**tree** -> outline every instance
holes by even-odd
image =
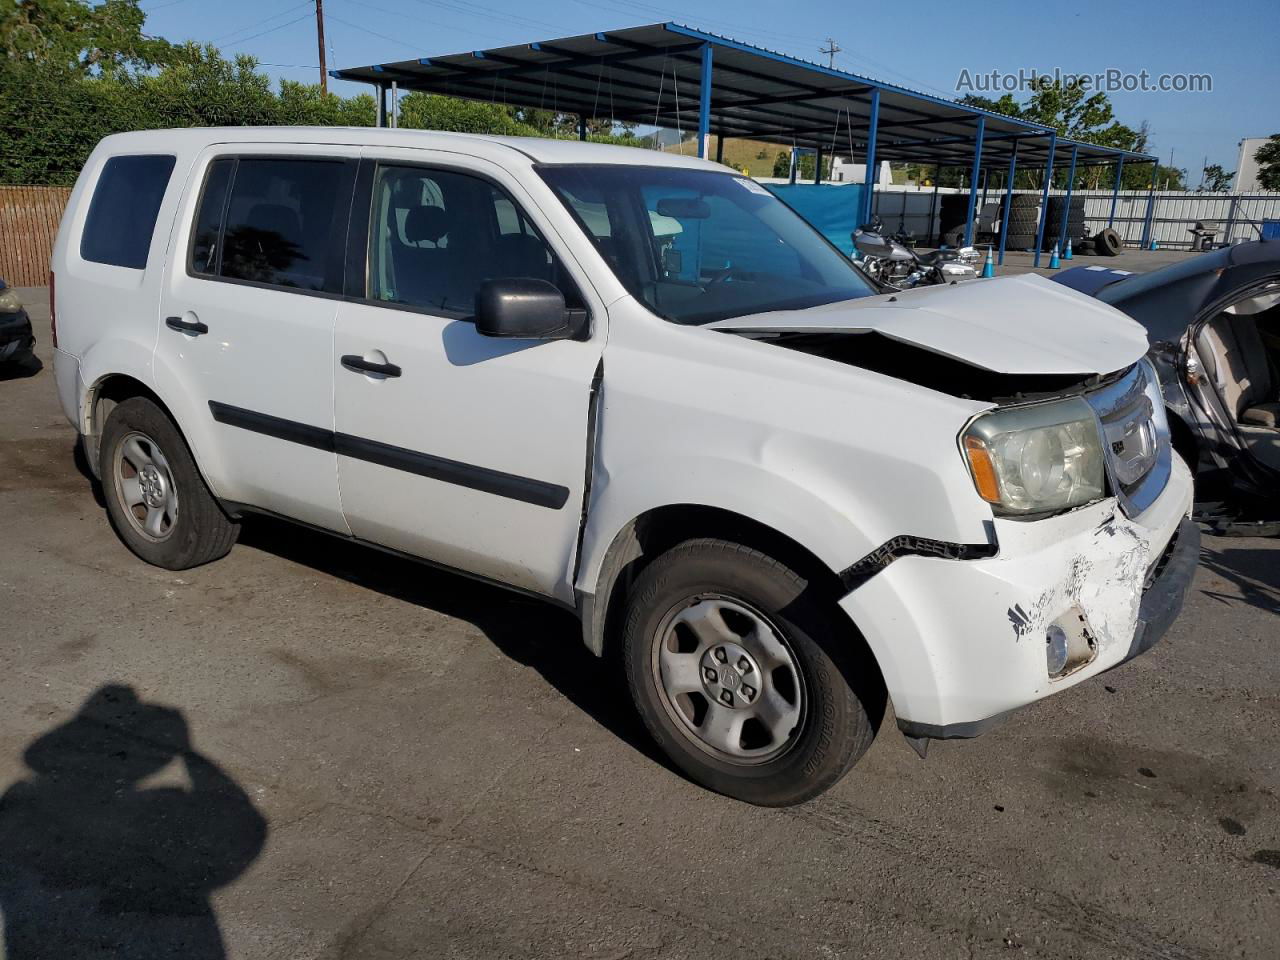
[[[95,72],[107,74],[130,69],[148,69],[170,63],[178,49],[166,40],[145,35],[142,31],[145,15],[139,6],[139,0],[106,0],[96,5],[80,0],[12,0],[0,7],[0,49],[9,59],[60,67],[82,73]]]
[[[997,100],[975,95],[966,95],[960,102],[979,108],[1055,128],[1059,136],[1078,141],[1137,152],[1145,151],[1150,137],[1148,124],[1144,121],[1136,130],[1115,120],[1112,105],[1104,92],[1087,95],[1083,87],[1056,84],[1039,87],[1024,103],[1019,104],[1011,94],[1005,94]],[[1151,180],[1150,167],[1128,165],[1122,173],[1122,189],[1144,189]],[[1030,188],[1043,186],[1043,169],[1023,168],[1018,171],[1016,188]],[[1101,185],[1101,167],[1090,170],[1078,169],[1075,186],[1083,188]],[[942,186],[954,186],[959,174],[954,173],[938,178]],[[1055,171],[1055,186],[1065,186],[1065,172]],[[1172,176],[1172,171],[1166,171],[1161,181]]]
[[[791,154],[787,151],[779,151],[776,155],[772,172],[772,176],[776,178],[782,178],[789,177],[791,165]]]
[[[1274,134],[1269,137],[1267,142],[1254,153],[1254,159],[1259,166],[1258,181],[1263,190],[1280,190],[1280,134]]]
[[[1203,190],[1214,192],[1229,190],[1235,172],[1226,172],[1220,164],[1209,164],[1203,168]]]

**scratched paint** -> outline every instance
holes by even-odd
[[[1082,611],[1086,626],[1099,645],[1099,652],[1116,643],[1128,646],[1136,628],[1144,579],[1150,560],[1150,547],[1132,524],[1115,513],[1094,530],[1087,546],[1071,558],[1064,577],[1025,606],[1017,604],[1008,611],[1016,642],[1028,637],[1042,637],[1047,627],[1071,608]]]

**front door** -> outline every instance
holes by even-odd
[[[535,277],[557,284],[570,307],[583,308],[582,283],[555,248],[547,222],[511,176],[479,159],[461,163],[455,156],[439,164],[368,158],[363,162],[352,217],[353,252],[362,258],[359,285],[339,308],[335,339],[335,411],[339,474],[345,517],[354,535],[456,568],[568,601],[585,484],[592,381],[600,359],[603,334],[598,328],[587,340],[500,340],[480,336],[471,320],[476,289],[486,278]],[[367,230],[357,230],[367,211]]]

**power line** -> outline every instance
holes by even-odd
[[[224,41],[235,37],[240,34],[262,27],[263,25],[304,7],[311,7],[311,0],[305,0],[286,8],[271,16],[259,19],[250,25],[246,25],[213,38],[206,42],[216,45]]]
[[[299,17],[279,25],[241,39],[227,46],[233,48],[244,44],[250,41],[286,28],[311,18],[311,13],[306,13]]]

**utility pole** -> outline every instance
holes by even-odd
[[[320,85],[322,95],[327,96],[327,84],[326,51],[324,31],[323,0],[315,0],[318,47],[319,53]]]
[[[834,69],[834,57],[836,53],[841,52],[842,48],[837,45],[833,38],[827,37],[827,47],[819,48],[819,52],[828,56],[829,62],[829,68]]]

